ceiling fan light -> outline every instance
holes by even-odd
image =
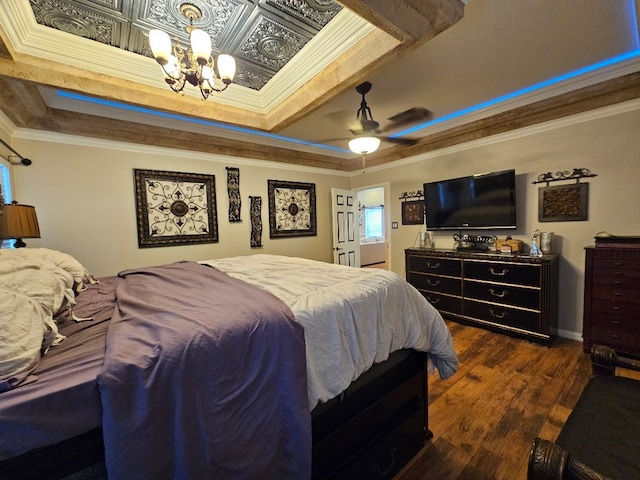
[[[163,66],[167,64],[171,55],[171,41],[169,36],[166,32],[156,29],[149,30],[149,42],[151,50],[156,61]]]
[[[211,53],[212,45],[210,36],[205,31],[198,29],[192,29],[190,36],[191,49],[197,61],[200,65],[204,65],[208,63]]]
[[[235,59],[231,56],[227,54],[220,54],[217,59],[217,65],[220,78],[225,84],[231,83],[235,74],[236,66]]]
[[[349,141],[349,147],[352,152],[360,154],[367,154],[375,152],[378,148],[380,144],[380,139],[376,137],[361,136],[353,139]]]

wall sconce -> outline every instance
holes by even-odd
[[[0,222],[0,239],[15,239],[14,247],[18,248],[27,246],[22,240],[24,238],[40,238],[40,234],[38,222],[34,206],[19,204],[15,201],[10,204],[4,205],[4,221]]]

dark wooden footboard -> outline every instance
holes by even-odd
[[[365,385],[354,384],[339,398],[313,415],[313,479],[352,479],[356,478],[379,479],[391,479],[422,447],[426,439],[431,438],[432,434],[428,429],[426,367],[426,354],[410,351],[402,361],[371,380],[364,378]]]

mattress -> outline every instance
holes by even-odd
[[[267,255],[253,255],[228,259],[214,259],[204,262],[234,277],[272,293],[290,307],[296,320],[304,326],[307,349],[309,411],[318,404],[336,397],[373,365],[385,361],[391,352],[408,348],[429,352],[432,363],[445,379],[457,370],[457,361],[450,334],[440,316],[417,291],[396,274],[380,270],[356,269],[307,260]],[[100,427],[102,423],[102,407],[96,379],[102,365],[106,334],[114,305],[118,277],[105,277],[77,296],[76,317],[90,317],[94,320],[77,323],[66,317],[57,318],[60,332],[68,338],[45,356],[24,385],[0,395],[0,461],[39,447],[54,444]]]

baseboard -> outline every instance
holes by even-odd
[[[577,341],[582,342],[583,340],[582,336],[582,332],[578,332],[561,329],[557,329],[555,333],[558,337],[566,338],[568,339]]]

